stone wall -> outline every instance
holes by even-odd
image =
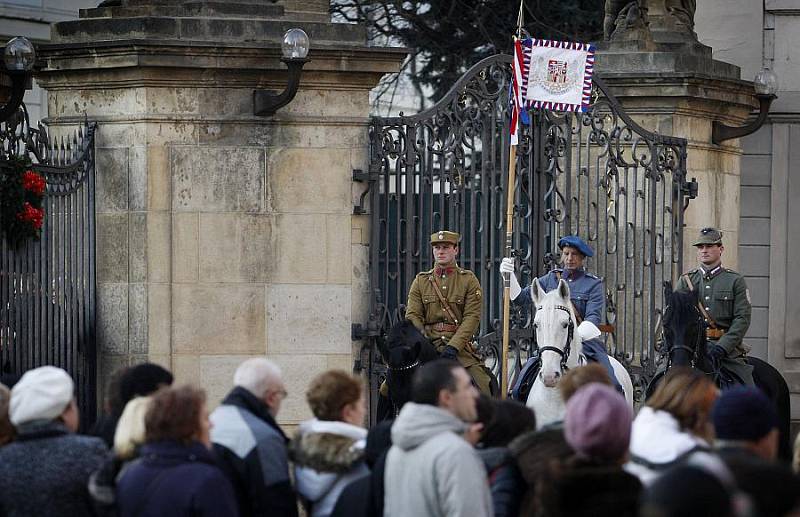
[[[285,424],[294,424],[308,416],[303,392],[312,376],[328,368],[352,369],[351,323],[366,320],[366,232],[361,218],[352,216],[353,201],[360,193],[352,184],[352,168],[366,168],[369,91],[383,74],[396,70],[405,52],[359,46],[363,33],[359,27],[322,27],[331,34],[341,31],[342,44],[313,44],[296,99],[272,118],[253,117],[253,87],[285,85],[285,68],[274,43],[255,47],[238,42],[181,44],[151,41],[74,44],[93,31],[90,19],[84,25],[63,27],[62,46],[51,48],[40,80],[50,93],[50,112],[55,128],[69,126],[86,115],[100,124],[97,136],[97,225],[98,333],[102,379],[121,366],[148,359],[172,368],[178,382],[193,382],[207,389],[213,407],[230,388],[234,369],[245,358],[266,355],[283,367],[289,395],[279,418]]]

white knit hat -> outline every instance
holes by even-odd
[[[43,366],[26,372],[12,388],[9,409],[9,415],[11,423],[16,426],[34,420],[52,420],[62,414],[73,397],[74,385],[70,376],[63,369],[51,366]]]

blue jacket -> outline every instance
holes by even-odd
[[[142,446],[139,459],[129,466],[117,484],[117,503],[121,517],[154,517],[168,515],[173,517],[226,516],[238,516],[237,504],[233,489],[227,478],[215,464],[212,454],[203,444],[196,442],[186,445],[177,442],[165,441],[146,444]]]
[[[570,297],[582,320],[587,320],[598,326],[604,322],[605,304],[605,294],[602,280],[595,276],[582,270],[574,270],[571,275],[566,275],[562,269],[555,269],[539,279],[540,284],[545,293],[557,288],[559,280],[556,274],[557,271],[568,283],[570,290]],[[531,285],[523,289],[514,302],[523,306],[532,305],[531,290]]]

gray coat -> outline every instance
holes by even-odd
[[[76,516],[93,515],[87,487],[89,475],[101,465],[105,457],[106,447],[102,439],[71,434],[59,421],[34,421],[17,426],[17,440],[0,448],[0,513],[9,517],[21,516]]]
[[[384,480],[385,492],[384,517],[412,516],[421,517],[488,517],[492,515],[492,505],[486,470],[476,451],[461,435],[466,428],[465,424],[451,413],[434,406],[409,402],[404,405],[392,428],[392,447],[387,455]]]

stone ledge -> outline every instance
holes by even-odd
[[[102,7],[83,9],[79,10],[80,19],[111,18],[125,18],[150,16],[163,17],[188,17],[186,16],[223,18],[230,17],[246,17],[252,19],[269,19],[283,17],[285,10],[283,6],[272,4],[260,4],[233,2],[197,1],[193,2],[186,2],[179,5],[131,5],[116,7]]]
[[[324,23],[283,19],[203,18],[160,16],[147,16],[126,18],[91,18],[55,23],[51,29],[51,42],[56,44],[63,43],[82,43],[89,42],[93,45],[100,41],[176,39],[181,41],[200,42],[215,42],[229,44],[241,42],[260,44],[267,42],[280,45],[286,31],[299,25],[306,31],[311,41],[312,49],[319,44],[362,46],[366,44],[366,27],[361,25]]]
[[[213,86],[283,88],[286,82],[286,65],[282,63],[279,46],[248,46],[237,44],[234,48],[211,44],[196,44],[183,41],[127,41],[99,42],[91,47],[77,44],[42,45],[39,50],[40,58],[47,64],[35,77],[45,89],[96,89],[144,86]],[[328,89],[372,89],[384,74],[397,72],[408,53],[408,49],[391,47],[381,48],[367,47],[315,46],[310,53],[311,61],[305,66],[301,79],[301,88],[316,87]]]

